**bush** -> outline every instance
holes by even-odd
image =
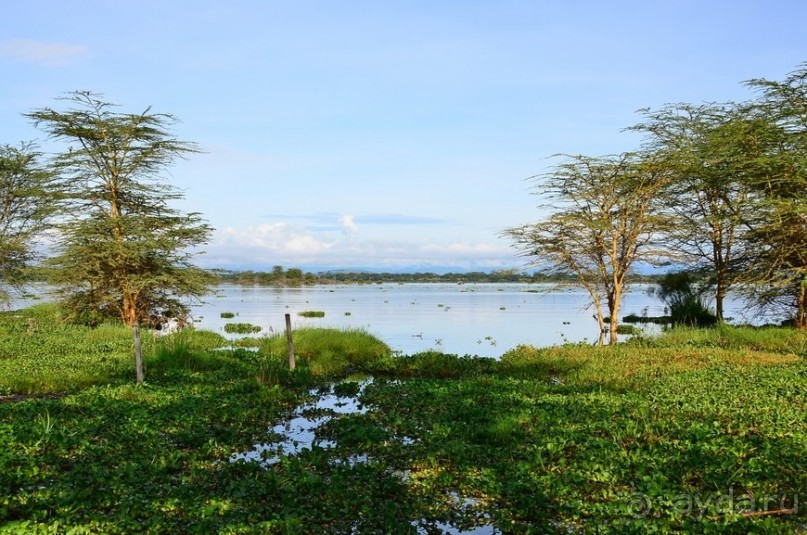
[[[666,305],[669,311],[671,324],[698,327],[714,326],[717,322],[717,318],[705,304],[704,297],[706,287],[698,286],[693,275],[688,272],[667,273],[658,282],[658,286],[649,293],[660,298]]]

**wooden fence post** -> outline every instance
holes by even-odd
[[[133,328],[134,332],[135,359],[136,361],[136,382],[139,384],[143,383],[144,379],[143,362],[142,358],[141,341],[139,327],[140,326],[136,323]]]
[[[295,359],[293,342],[290,313],[285,313],[286,333],[287,337],[288,353],[290,371],[296,369],[296,363]]]

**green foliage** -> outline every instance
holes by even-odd
[[[756,142],[765,126],[751,119],[742,105],[720,104],[709,103],[700,105],[682,104],[667,105],[660,110],[642,110],[649,122],[633,128],[649,134],[648,144],[659,155],[672,177],[661,196],[666,209],[676,220],[666,231],[664,246],[675,263],[706,272],[713,283],[716,314],[722,321],[723,302],[728,291],[740,279],[736,267],[746,248],[744,237],[749,215],[753,212],[751,187],[744,175],[750,170],[749,162],[761,156]],[[697,306],[691,301],[689,308]]]
[[[394,366],[386,372],[395,377],[408,378],[418,377],[444,379],[465,377],[493,373],[498,369],[498,363],[493,359],[467,355],[463,357],[436,351],[428,351],[409,356],[396,357],[393,362]]]
[[[805,511],[754,517],[742,513],[769,513],[794,506],[807,484],[802,464],[807,454],[807,423],[803,417],[807,333],[796,329],[717,326],[713,329],[674,328],[658,337],[600,348],[576,344],[540,349],[520,345],[498,360],[431,353],[393,358],[366,334],[303,328],[295,333],[295,345],[303,349],[298,369],[291,372],[285,359],[285,336],[261,339],[261,352],[224,348],[228,343],[219,334],[187,330],[161,339],[144,335],[148,383],[132,385],[131,330],[112,324],[92,328],[63,322],[58,306],[44,305],[0,315],[0,384],[5,388],[32,371],[69,382],[69,388],[49,390],[51,384],[37,380],[25,393],[70,392],[66,397],[29,397],[0,403],[0,489],[0,532],[185,533],[385,533],[445,530],[445,524],[464,530],[485,526],[516,533],[670,533],[798,533],[805,521]],[[230,462],[235,455],[276,439],[266,433],[320,392],[356,398],[366,410],[327,420],[327,408],[309,415],[324,420],[316,436],[329,442],[282,458],[268,470],[256,462]],[[359,367],[376,373],[373,381],[321,384]],[[102,367],[103,381],[76,384],[64,373]],[[362,346],[365,356],[348,356]]]
[[[242,322],[237,323],[228,323],[224,325],[224,330],[226,333],[237,334],[251,334],[260,332],[263,329],[259,326],[248,323]]]
[[[697,281],[690,272],[672,272],[662,276],[657,283],[657,287],[653,288],[650,293],[658,297],[665,303],[670,316],[670,322],[675,325],[684,325],[698,327],[705,327],[715,325],[718,319],[708,308],[704,302],[705,289],[697,287]]]
[[[321,318],[325,316],[325,312],[323,311],[302,311],[297,314],[302,317],[313,318]]]
[[[154,356],[147,360],[148,373],[164,374],[177,369],[199,372],[219,369],[225,362],[220,356],[208,351],[193,350],[187,337],[171,337],[157,341]]]
[[[303,328],[293,331],[293,340],[295,353],[299,366],[307,367],[315,377],[324,378],[342,376],[352,372],[371,372],[385,369],[390,365],[391,353],[389,346],[362,329]],[[278,333],[263,340],[260,350],[261,354],[283,359],[287,354],[287,341],[285,333]]]
[[[95,385],[118,384],[134,381],[134,346],[132,330],[117,324],[107,323],[92,327],[74,324],[66,320],[60,308],[54,304],[43,304],[23,310],[0,312],[0,394],[17,394],[73,392]],[[183,357],[188,364],[193,359],[204,359],[203,353],[227,345],[227,341],[220,335],[207,331],[196,331],[191,329],[164,338],[156,337],[148,330],[141,330],[142,349],[148,371],[153,365],[162,370],[170,360],[181,364]]]
[[[55,158],[59,179],[56,185],[61,209],[67,214],[59,228],[57,254],[51,261],[52,283],[59,287],[62,303],[78,321],[94,324],[112,317],[129,326],[148,322],[153,315],[184,316],[188,312],[186,300],[205,295],[212,280],[208,273],[191,265],[189,250],[206,242],[212,230],[197,213],[183,213],[170,207],[169,203],[183,198],[180,191],[160,181],[160,174],[177,158],[196,151],[194,145],[171,138],[168,129],[175,120],[170,115],[148,113],[130,114],[111,111],[113,106],[92,93],[78,91],[64,97],[74,108],[63,112],[44,107],[26,115],[53,138],[68,143],[67,149]]]
[[[641,386],[619,389],[595,385],[573,373],[560,375],[559,382],[516,379],[497,374],[448,381],[429,379],[373,384],[364,398],[378,408],[372,420],[393,435],[411,437],[415,444],[402,450],[400,463],[409,468],[408,486],[418,503],[434,503],[428,518],[441,521],[463,518],[473,527],[483,511],[494,525],[511,532],[589,532],[622,533],[673,532],[743,533],[756,531],[797,532],[805,513],[756,518],[740,516],[744,509],[755,513],[793,506],[806,482],[803,471],[793,469],[807,451],[803,442],[807,428],[797,406],[805,371],[803,363],[780,366],[738,366],[704,362],[690,371],[645,378]],[[618,381],[621,366],[612,355],[591,365]],[[451,493],[475,498],[475,507],[442,506],[440,497]],[[758,500],[749,508],[751,494]],[[588,347],[589,356],[600,353]],[[772,499],[766,507],[761,497]]]
[[[0,394],[18,394],[64,392],[73,392],[92,385],[103,384],[119,379],[131,369],[130,381],[134,379],[133,335],[130,329],[112,325],[104,325],[94,328],[72,325],[65,322],[58,307],[51,304],[42,304],[26,310],[0,313]],[[143,344],[147,351],[151,346],[153,337],[143,336]]]
[[[566,160],[544,175],[537,178],[536,190],[547,200],[543,206],[551,212],[539,222],[506,229],[504,234],[513,239],[518,248],[546,273],[572,272],[590,296],[602,336],[610,330],[610,343],[616,343],[618,336],[618,313],[628,275],[637,261],[655,262],[658,256],[655,245],[658,235],[666,229],[670,221],[661,208],[661,193],[668,180],[668,173],[653,155],[626,153],[618,156],[592,157],[579,155],[566,156]],[[605,326],[605,316],[610,317],[610,327]]]
[[[35,257],[33,246],[33,241],[44,228],[53,212],[53,198],[48,188],[53,176],[50,172],[43,169],[40,162],[41,154],[37,152],[32,144],[23,144],[18,148],[0,144],[0,216],[0,283],[17,287],[24,279],[25,269]],[[0,286],[0,304],[7,301],[9,296],[4,289]]]
[[[791,353],[796,355],[807,356],[807,332],[802,329],[786,328],[769,326],[763,327],[739,326],[733,326],[726,324],[719,324],[715,329],[704,329],[680,326],[664,331],[661,335],[641,340],[642,345],[661,347],[681,347],[718,348],[737,351],[750,349],[754,351],[787,354]]]
[[[643,334],[643,330],[641,328],[631,325],[620,324],[618,327],[618,333],[622,335],[639,336]]]
[[[761,145],[764,153],[754,160],[746,157],[743,162],[749,169],[748,180],[755,194],[754,217],[749,226],[750,255],[744,266],[750,284],[743,289],[754,302],[781,313],[798,327],[807,328],[807,200],[804,193],[807,182],[807,167],[804,162],[807,157],[807,63],[803,63],[782,81],[752,80],[746,83],[761,94],[750,109],[759,122],[768,126],[764,137],[758,136],[754,140],[754,145]]]
[[[221,318],[226,319],[231,319],[235,317],[235,313],[229,312],[222,312],[220,315]]]

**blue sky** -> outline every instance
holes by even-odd
[[[198,143],[205,152],[173,165],[166,179],[186,193],[180,209],[201,212],[217,232],[197,263],[203,266],[269,269],[276,264],[314,269],[360,268],[392,270],[492,270],[525,265],[501,234],[502,229],[540,217],[526,178],[549,170],[555,153],[606,155],[638,148],[639,138],[621,130],[639,121],[636,109],[668,103],[743,100],[752,96],[740,82],[757,77],[779,80],[807,59],[807,3],[800,1],[564,1],[348,1],[142,0],[137,2],[28,0],[5,5],[0,20],[0,144],[44,138],[21,114],[43,106],[60,106],[53,99],[71,90],[97,91],[128,112],[170,112],[183,121],[173,129],[178,138]]]

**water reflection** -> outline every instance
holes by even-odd
[[[277,463],[284,457],[297,455],[304,451],[317,447],[326,449],[336,447],[335,442],[328,440],[322,440],[317,437],[317,430],[330,420],[345,415],[366,413],[367,408],[358,400],[364,389],[371,381],[367,380],[359,384],[356,396],[347,396],[336,393],[332,384],[324,394],[318,389],[310,390],[309,395],[315,398],[313,402],[299,406],[291,419],[276,425],[268,431],[271,437],[276,437],[275,441],[258,444],[249,452],[237,454],[231,458],[232,462],[241,460],[253,462],[259,462],[262,466],[267,467]],[[348,459],[347,463],[365,462],[367,457]]]
[[[256,462],[267,469],[280,462],[287,457],[297,455],[314,448],[332,449],[338,446],[334,441],[318,439],[318,430],[325,424],[333,419],[348,415],[360,415],[368,413],[368,408],[359,399],[367,386],[372,383],[372,378],[363,380],[353,388],[342,389],[337,385],[331,385],[325,389],[312,389],[309,393],[315,401],[299,406],[291,418],[272,427],[268,433],[274,440],[256,445],[250,451],[234,455],[229,462]],[[440,522],[423,519],[411,522],[412,527],[419,533],[434,533],[436,529],[441,533],[460,535],[488,535],[502,533],[492,525],[488,514],[478,509],[477,501],[454,492],[450,492],[447,499],[454,511],[468,518],[475,518],[478,526],[467,529],[461,529],[448,522]],[[370,461],[368,455],[357,453],[344,458],[335,458],[330,464],[353,466]],[[411,445],[415,443],[414,439],[405,436],[399,438],[401,445]],[[401,471],[396,473],[404,483],[410,479],[409,471]],[[347,390],[357,392],[352,395],[343,393]]]
[[[198,327],[222,332],[225,322],[246,322],[261,326],[263,334],[284,331],[284,314],[291,314],[294,328],[312,326],[366,329],[403,354],[412,354],[432,349],[460,355],[476,355],[496,358],[519,344],[547,346],[569,342],[597,342],[598,326],[589,307],[590,297],[580,287],[531,284],[474,284],[414,283],[410,284],[332,285],[290,288],[225,286],[218,288],[217,296],[208,298],[207,303],[194,309]],[[664,314],[662,302],[646,294],[647,285],[633,285],[624,298],[621,316],[630,314],[656,316]],[[743,320],[741,303],[730,300],[726,304],[727,315]],[[301,318],[300,311],[324,311],[323,318]],[[232,319],[220,318],[223,311],[237,315]]]

